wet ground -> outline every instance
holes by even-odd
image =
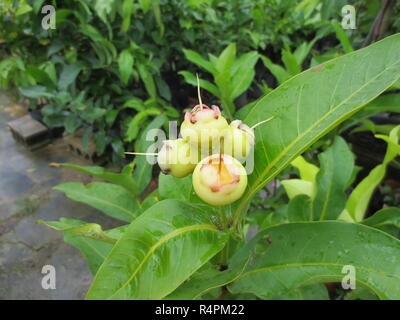
[[[53,141],[50,145],[32,152],[15,142],[7,126],[7,122],[24,114],[25,110],[0,91],[0,299],[82,299],[92,279],[84,260],[77,249],[63,242],[62,233],[36,223],[37,220],[58,220],[62,217],[68,217],[101,224],[106,228],[112,226],[116,223],[89,206],[67,199],[62,192],[51,190],[54,186],[64,182],[78,181],[86,183],[91,181],[90,177],[82,173],[77,173],[70,169],[49,167],[49,163],[56,162],[71,162],[83,165],[92,165],[87,161],[72,154],[62,140]],[[55,267],[56,273],[56,289],[43,289],[41,285],[43,274],[41,273],[43,265],[51,265]]]

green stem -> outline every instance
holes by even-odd
[[[220,253],[220,265],[223,266],[227,266],[229,257],[229,250],[230,234],[229,237],[227,241],[225,246]],[[221,206],[220,208],[219,206],[219,213],[220,219],[222,226],[222,228],[228,232],[229,232],[228,227],[229,222],[227,216],[227,211],[225,206]]]

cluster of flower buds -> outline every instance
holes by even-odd
[[[184,177],[193,172],[192,181],[195,192],[204,201],[213,205],[227,205],[239,199],[243,194],[247,185],[247,172],[241,163],[253,149],[255,139],[253,130],[239,120],[233,121],[229,124],[221,114],[219,107],[215,106],[209,107],[200,103],[186,114],[180,129],[181,138],[174,140],[166,140],[158,154],[158,164],[163,172],[179,178]]]

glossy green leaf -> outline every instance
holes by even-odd
[[[204,58],[199,54],[196,52],[192,50],[186,49],[184,49],[183,52],[186,58],[187,59],[200,67],[204,69],[212,74],[216,74],[216,69],[211,62],[210,62]]]
[[[214,85],[208,81],[201,79],[199,79],[199,81],[200,87],[208,91],[214,95],[217,96],[221,95],[220,94],[219,89]],[[181,71],[178,73],[184,77],[186,82],[194,86],[197,86],[197,81],[196,76],[191,73],[187,71]]]
[[[76,201],[82,202],[91,206],[114,218],[124,221],[131,222],[138,214],[139,205],[137,199],[134,199],[130,193],[120,186],[108,183],[97,182],[93,182],[85,186],[80,183],[64,183],[53,188],[56,190],[63,191],[68,197]]]
[[[332,60],[304,72],[287,81],[275,90],[260,99],[243,120],[247,124],[251,126],[263,120],[274,117],[271,121],[256,128],[255,163],[253,173],[248,177],[249,187],[240,202],[236,210],[236,215],[240,215],[244,208],[255,193],[287,166],[291,161],[333,128],[356,112],[390,86],[400,77],[400,59],[394,48],[400,47],[400,35],[394,35],[363,49],[351,53]]]
[[[253,81],[255,76],[255,66],[259,58],[258,52],[253,51],[242,55],[236,60],[233,66],[231,71],[233,87],[232,88],[231,98],[234,99],[241,95],[241,94],[247,90]]]
[[[130,0],[123,0],[122,9],[122,13],[123,19],[122,23],[121,28],[124,32],[127,32],[129,28],[131,23],[131,17],[133,12],[134,14],[134,2]]]
[[[227,269],[223,271],[218,270],[218,266],[209,263],[202,268],[176,290],[165,298],[167,299],[172,300],[180,300],[197,299],[203,296],[204,294],[213,289],[218,288],[233,282],[242,274],[248,264],[254,256],[255,246],[260,237],[256,236],[247,243],[241,246],[229,260],[228,263]]]
[[[132,73],[133,63],[134,65],[134,59],[132,55],[129,50],[123,50],[120,54],[118,59],[119,73],[122,82],[125,86],[127,84]]]
[[[107,181],[121,186],[123,187],[133,195],[135,196],[139,193],[138,190],[138,185],[132,177],[133,168],[135,163],[128,164],[130,165],[125,166],[121,173],[107,172],[103,167],[97,166],[81,166],[69,163],[62,163],[61,165],[90,175]]]
[[[18,89],[21,94],[26,97],[35,99],[40,98],[54,98],[54,94],[49,92],[48,91],[46,87],[38,85],[33,85],[35,86],[31,86],[20,88]]]
[[[268,57],[264,56],[261,56],[262,60],[266,68],[270,69],[269,70],[276,79],[277,79],[278,83],[278,84],[282,84],[285,81],[290,78],[290,73],[281,66],[277,64],[274,64]]]
[[[70,233],[64,233],[64,241],[69,244],[77,248],[81,253],[87,262],[89,268],[92,275],[95,275],[97,271],[103,262],[106,257],[113,247],[113,244],[108,242],[100,241],[90,238],[72,234]]]
[[[126,134],[126,141],[130,142],[136,139],[139,133],[141,128],[140,125],[150,116],[156,116],[160,114],[161,112],[159,109],[155,108],[148,108],[138,113],[133,117],[128,126],[128,128]]]
[[[330,300],[329,297],[328,292],[324,284],[316,284],[314,285],[306,286],[294,289],[291,291],[283,295],[279,296],[274,299],[279,300]]]
[[[140,77],[144,84],[147,92],[150,96],[151,98],[155,98],[157,97],[156,88],[152,74],[150,72],[147,67],[143,64],[138,64],[138,70]]]
[[[60,221],[45,221],[39,220],[37,222],[59,231],[70,233],[75,235],[93,239],[114,244],[121,236],[126,228],[126,226],[121,227],[111,230],[103,231],[101,225],[94,223],[88,223],[75,219],[61,218]]]
[[[264,299],[271,299],[297,288],[317,283],[334,282],[340,282],[347,273],[342,271],[344,266],[350,265],[355,267],[357,283],[365,285],[382,299],[400,299],[400,241],[389,235],[379,230],[358,224],[335,221],[324,221],[322,222],[296,223],[284,224],[268,228],[265,232],[269,237],[270,243],[262,254],[255,258],[238,280],[231,285],[230,289],[233,293],[242,292],[252,293]]]
[[[374,191],[381,182],[385,176],[388,164],[397,156],[397,149],[399,138],[400,125],[398,126],[390,132],[389,140],[390,139],[392,143],[388,143],[385,157],[382,163],[371,170],[367,177],[362,180],[351,193],[346,203],[345,212],[341,213],[341,218],[346,219],[349,215],[354,222],[359,222],[363,220]]]
[[[190,201],[194,192],[192,182],[192,176],[190,175],[186,177],[182,178],[177,178],[171,175],[167,175],[160,172],[158,185],[159,187],[159,194],[162,199],[173,199]]]
[[[349,38],[346,33],[346,32],[338,21],[334,20],[332,23],[336,33],[336,36],[339,40],[340,41],[344,51],[346,52],[344,53],[349,53],[354,51],[353,46],[352,48],[351,42]]]
[[[316,188],[317,190],[315,198],[313,201],[313,213],[312,215],[314,220],[335,220],[340,214],[344,208],[346,203],[346,199],[345,190],[352,176],[354,168],[354,157],[347,144],[341,137],[336,137],[336,138],[332,146],[318,156],[319,157],[321,168],[316,177]]]
[[[385,230],[385,227],[390,226],[392,226],[398,229],[400,229],[400,208],[394,207],[389,207],[380,210],[375,213],[370,217],[362,221],[361,223],[365,225],[380,229]]]
[[[293,199],[295,197],[299,195],[306,195],[313,198],[315,191],[314,183],[300,179],[290,179],[288,180],[282,180],[281,182],[289,198],[289,199]]]
[[[313,220],[312,213],[312,204],[313,200],[306,194],[300,194],[290,200],[287,210],[288,220],[291,222],[296,222],[309,221]]]
[[[233,66],[235,60],[236,54],[236,45],[235,43],[231,43],[224,49],[218,58],[215,66],[218,71],[218,75],[222,76],[223,75],[228,75],[230,72],[230,70]]]
[[[84,66],[80,63],[78,62],[73,64],[64,66],[59,79],[58,82],[58,86],[60,90],[64,90],[75,81],[76,78],[81,71],[83,67]]]
[[[316,176],[319,171],[319,168],[315,165],[305,160],[303,156],[298,156],[298,157],[294,159],[291,163],[291,165],[295,167],[299,170],[300,176],[301,179],[306,181],[313,182],[314,184]]]
[[[223,248],[227,239],[227,234],[221,231],[212,223],[210,213],[198,206],[175,200],[166,200],[158,203],[146,211],[132,223],[110,253],[99,270],[87,295],[87,299],[161,299],[173,291],[185,280]]]
[[[64,241],[70,244],[78,249],[84,257],[88,264],[90,270],[93,275],[95,274],[107,255],[111,250],[114,244],[122,235],[128,226],[123,226],[108,230],[102,231],[100,226],[96,224],[89,224],[83,221],[73,219],[61,218],[60,221],[42,222],[46,225],[57,230],[63,231],[64,235]]]
[[[288,50],[282,50],[282,60],[287,70],[291,76],[293,76],[301,72],[301,66],[298,62],[295,56]]]
[[[51,89],[54,89],[55,87],[53,80],[50,77],[44,70],[42,70],[35,66],[30,65],[26,67],[27,72],[35,79],[37,83],[42,84],[46,86]]]

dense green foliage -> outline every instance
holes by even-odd
[[[168,121],[182,119],[181,112],[197,103],[196,76],[198,72],[205,103],[220,105],[227,120],[240,119],[250,127],[268,118],[272,121],[255,128],[254,169],[248,176],[248,186],[243,196],[231,205],[216,207],[205,203],[194,193],[191,176],[180,179],[160,173],[143,157],[137,157],[117,174],[97,166],[83,167],[72,164],[62,164],[102,180],[88,184],[66,183],[54,188],[72,199],[84,203],[121,222],[118,228],[104,231],[99,224],[70,219],[40,222],[64,233],[64,240],[80,250],[95,277],[87,295],[88,299],[195,299],[199,298],[254,299],[329,299],[324,283],[342,281],[344,266],[352,265],[357,271],[357,289],[349,293],[338,286],[332,295],[353,299],[369,296],[385,299],[400,299],[400,246],[399,199],[390,186],[383,186],[385,177],[400,153],[399,126],[373,122],[371,117],[386,112],[399,113],[400,62],[399,58],[400,38],[399,2],[385,17],[387,23],[378,38],[386,38],[376,43],[371,27],[380,11],[380,1],[351,1],[357,11],[357,30],[344,30],[341,26],[341,9],[349,1],[293,0],[233,0],[229,1],[197,0],[131,0],[52,1],[57,13],[57,29],[44,30],[41,26],[43,0],[20,1],[18,6],[8,0],[0,4],[0,86],[17,89],[21,97],[28,98],[30,110],[39,112],[48,126],[65,128],[65,134],[80,131],[86,148],[93,139],[98,154],[108,153],[116,163],[121,163],[125,151],[146,152],[152,142],[145,138],[150,129],[163,128],[168,132]],[[358,154],[348,142],[349,137],[367,132],[385,145],[382,159],[360,172]],[[372,205],[377,190],[387,195],[378,205]]]

